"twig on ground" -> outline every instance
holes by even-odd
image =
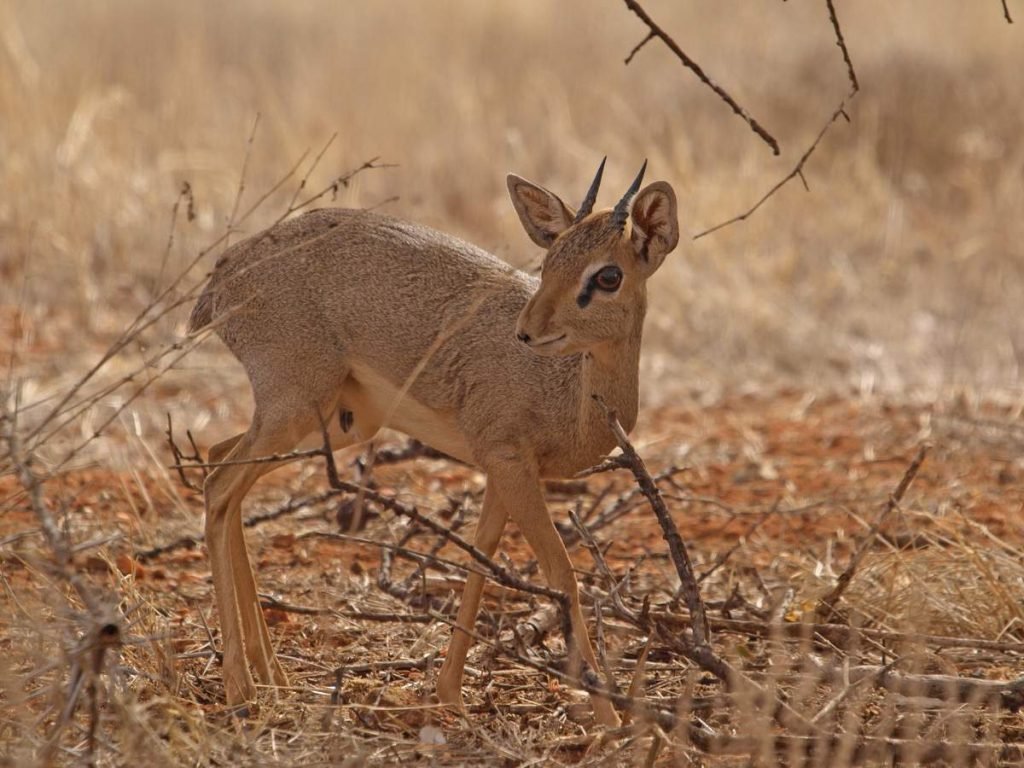
[[[785,622],[773,624],[763,621],[711,617],[710,621],[712,628],[719,632],[734,632],[761,637],[779,637],[798,640],[817,635],[840,647],[846,647],[865,638],[897,645],[914,644],[937,649],[963,648],[1006,653],[1024,654],[1024,643],[976,638],[899,632],[863,627],[855,628],[846,624],[801,622]],[[652,618],[668,625],[687,626],[691,620],[689,616],[661,611],[652,611]]]
[[[436,653],[430,653],[419,659],[399,659],[365,663],[361,664],[341,665],[331,673],[336,679],[339,674],[343,677],[347,674],[363,674],[372,673],[382,670],[398,670],[405,671],[414,670],[427,671],[439,661]]]
[[[246,459],[217,461],[217,462],[197,460],[193,460],[189,457],[181,457],[187,459],[167,466],[168,469],[180,470],[191,469],[214,469],[218,467],[256,464],[289,462],[301,459],[324,455],[323,450],[319,449],[298,450],[277,454],[272,454],[264,456]]]
[[[587,529],[594,534],[644,504],[641,488],[635,484],[610,503],[605,510],[595,515],[594,511],[611,491],[610,487],[602,490],[588,511],[580,517],[587,522]],[[656,475],[652,478],[656,486],[680,473],[687,471],[688,467],[672,465]],[[562,533],[562,537],[567,547],[579,542],[579,532],[573,529]],[[606,462],[601,471],[608,471],[619,468]]]
[[[1000,707],[1011,712],[1018,712],[1024,705],[1024,678],[1009,680],[980,679],[939,674],[913,674],[894,671],[892,664],[881,667],[871,666],[859,666],[843,669],[842,672],[852,684],[867,681],[893,692],[912,697],[923,697],[982,705],[994,700],[998,701]]]
[[[814,614],[820,619],[830,619],[835,613],[835,607],[852,580],[864,556],[873,544],[875,537],[890,515],[900,504],[904,495],[916,476],[927,454],[929,446],[926,444],[921,446],[876,521],[862,539],[848,565],[837,581],[833,589],[819,600]]]
[[[649,28],[649,33],[630,53],[625,62],[627,66],[640,49],[656,36],[677,56],[684,66],[688,68],[732,109],[734,113],[741,117],[756,134],[770,146],[775,156],[780,153],[778,141],[769,133],[731,97],[727,91],[712,80],[697,63],[684,52],[679,46],[650,16],[636,0],[625,0],[626,7],[637,16]]]
[[[678,574],[686,603],[692,618],[691,627],[694,645],[699,649],[707,648],[710,652],[708,625],[704,606],[688,552],[654,481],[642,459],[634,449],[617,418],[615,411],[609,408],[600,397],[595,395],[594,400],[605,412],[608,424],[638,485],[654,511],[662,530]]]
[[[251,515],[243,520],[243,526],[247,528],[255,527],[263,523],[275,520],[321,503],[337,496],[335,491],[325,491],[314,495],[290,500],[286,503],[274,509]],[[137,550],[132,554],[136,560],[142,563],[181,549],[193,549],[205,540],[205,534],[200,533],[193,535],[187,535],[161,545],[142,550]],[[185,468],[193,466],[186,463]]]

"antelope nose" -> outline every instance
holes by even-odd
[[[518,340],[524,343],[529,343],[531,339],[530,335],[524,331],[520,331],[515,334]]]

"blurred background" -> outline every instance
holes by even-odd
[[[337,133],[306,185],[310,192],[374,156],[397,167],[362,173],[325,204],[371,206],[460,235],[518,265],[531,266],[541,255],[521,230],[504,188],[508,170],[535,180],[578,204],[602,155],[610,156],[601,204],[613,204],[646,156],[650,179],[667,179],[679,193],[683,240],[652,286],[643,378],[645,402],[712,401],[728,392],[792,388],[911,398],[1019,398],[1024,340],[1024,50],[1020,30],[1024,15],[1011,27],[997,2],[860,0],[837,7],[862,90],[805,167],[810,191],[794,180],[749,219],[694,242],[691,236],[744,211],[790,171],[849,88],[824,3],[782,3],[645,1],[648,12],[782,144],[779,158],[657,40],[624,67],[623,59],[648,30],[621,2],[519,0],[350,3],[307,0],[141,2],[137,0],[0,0],[0,360],[24,379],[29,403],[67,388],[200,251],[224,232],[247,161],[241,211],[267,192],[309,151],[298,172],[241,225],[251,235],[281,215],[316,153]],[[171,397],[193,418],[203,402],[245,422],[247,390],[241,372],[218,343],[208,342],[151,392]],[[182,336],[188,308],[179,307],[148,329],[107,368],[113,377],[144,364],[147,347]],[[179,211],[169,251],[173,205],[184,181],[194,190],[195,220]],[[171,299],[201,282],[216,256],[204,257]]]

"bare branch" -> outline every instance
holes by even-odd
[[[772,148],[774,155],[779,155],[780,151],[778,141],[769,133],[732,98],[729,93],[711,79],[697,63],[685,53],[673,39],[656,23],[636,0],[624,0],[627,8],[635,14],[646,24],[650,31],[643,41],[635,47],[626,60],[627,65],[633,57],[653,36],[657,36],[680,60],[690,70],[706,85],[713,91],[739,116],[749,125],[752,130]]]
[[[189,480],[184,471],[185,467],[197,466],[203,464],[203,459],[190,431],[185,431],[194,452],[190,455],[184,454],[177,444],[174,438],[171,414],[167,412],[167,429],[165,433],[170,448],[175,460],[174,467],[177,471],[181,482],[184,486],[194,491],[201,492],[203,487]],[[200,466],[204,481],[208,474],[207,468]]]
[[[835,10],[834,4],[834,0],[826,0],[829,16],[836,38],[836,44],[840,48],[842,56],[847,68],[848,77],[851,83],[851,95],[857,93],[860,89],[859,83],[855,73],[851,58],[844,39]]]
[[[728,226],[745,220],[752,215],[780,189],[795,178],[799,177],[807,189],[807,182],[803,175],[803,168],[827,132],[840,116],[847,117],[846,108],[850,97],[846,97],[840,104],[819,132],[811,144],[801,157],[794,168],[784,177],[769,189],[754,205],[744,212],[708,229],[701,231],[692,238],[697,240],[714,233]]]
[[[657,36],[654,31],[649,31],[647,35],[635,46],[624,60],[624,65],[629,65],[637,53],[649,42]]]
[[[694,645],[700,648],[707,648],[709,640],[707,617],[692,565],[684,543],[646,466],[629,441],[614,411],[608,407],[600,397],[595,395],[595,402],[605,411],[608,424],[622,451],[623,460],[627,463],[643,495],[648,499],[661,527],[679,576],[685,599],[693,620],[691,624]]]
[[[847,72],[848,78],[851,84],[851,90],[843,99],[823,126],[811,144],[802,155],[793,169],[784,177],[767,191],[755,204],[744,212],[697,234],[692,239],[697,240],[733,224],[746,220],[780,189],[795,178],[799,178],[805,189],[810,191],[804,172],[805,165],[831,127],[832,127],[841,116],[849,122],[849,117],[846,111],[848,105],[860,90],[859,84],[834,6],[833,0],[826,0],[829,17]]]

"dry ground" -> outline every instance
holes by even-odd
[[[746,209],[796,163],[848,87],[823,3],[644,3],[681,45],[781,140],[779,159],[655,40],[624,67],[621,62],[645,30],[620,2],[245,3],[0,1],[0,361],[5,373],[0,426],[16,434],[44,482],[40,502],[70,538],[70,562],[58,568],[5,445],[0,454],[0,764],[223,765],[280,763],[603,764],[803,764],[884,763],[893,749],[906,760],[1014,762],[1024,737],[1014,695],[927,687],[938,675],[1012,681],[1021,675],[1024,322],[1024,43],[1024,6],[1009,0],[1018,24],[1006,25],[1000,2],[853,2],[837,8],[863,89],[806,166],[810,192],[792,182],[750,220],[680,246],[653,286],[643,368],[644,414],[634,436],[694,557],[710,612],[715,650],[764,693],[731,696],[679,650],[687,627],[676,575],[652,514],[624,472],[548,489],[553,512],[572,540],[567,510],[578,509],[604,551],[610,574],[578,543],[572,547],[591,608],[600,601],[607,665],[624,691],[634,678],[648,636],[615,612],[613,593],[638,612],[645,598],[659,619],[636,696],[688,725],[659,735],[647,715],[616,743],[595,742],[583,698],[558,678],[562,638],[515,638],[545,603],[496,584],[489,593],[467,684],[468,720],[437,710],[428,698],[463,570],[451,565],[418,572],[404,559],[382,569],[401,600],[380,587],[382,547],[339,537],[338,500],[300,503],[327,485],[317,461],[280,470],[252,493],[249,514],[279,513],[248,530],[274,635],[294,685],[241,721],[224,711],[216,657],[219,641],[204,550],[200,497],[179,482],[163,433],[168,415],[204,447],[245,427],[249,398],[242,374],[216,342],[181,346],[187,305],[214,256],[195,257],[233,223],[236,239],[280,217],[307,172],[306,196],[373,156],[398,167],[362,172],[324,199],[338,205],[373,206],[462,235],[524,267],[536,261],[505,197],[503,175],[511,169],[576,199],[607,152],[606,199],[626,184],[643,157],[680,192],[683,231],[693,235]],[[443,460],[378,465],[371,476],[380,491],[471,531],[483,483],[475,471]],[[784,628],[801,625],[864,541],[872,544],[841,603],[841,618],[864,631],[783,640]],[[113,610],[125,643],[96,659],[91,620],[67,575]],[[907,496],[874,537],[870,531],[917,449],[932,448]],[[406,522],[370,508],[366,528],[351,535],[394,544],[409,532]],[[513,530],[504,549],[510,563],[533,579],[529,552]],[[708,757],[698,748],[707,728],[741,755]],[[248,216],[245,212],[298,162],[298,171]],[[886,663],[903,684],[873,685]],[[417,533],[408,546],[429,551],[435,540]],[[450,544],[436,557],[465,562]]]

